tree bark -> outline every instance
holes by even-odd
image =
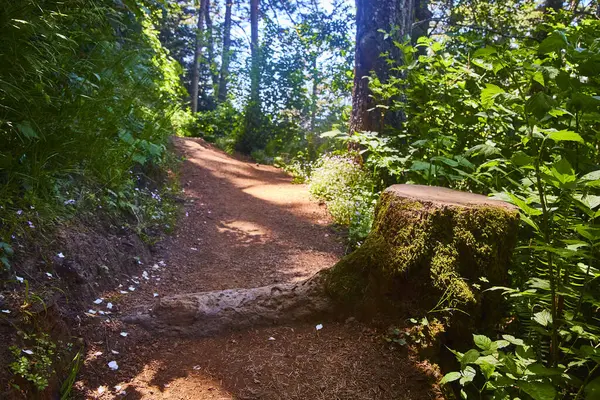
[[[219,79],[215,64],[214,49],[214,45],[213,28],[212,19],[210,13],[210,0],[205,0],[205,11],[206,33],[205,38],[207,45],[207,53],[208,55],[206,65],[209,70],[213,85],[213,93],[216,92]]]
[[[226,101],[228,92],[227,85],[228,84],[231,44],[232,7],[234,0],[226,0],[226,8],[224,25],[222,57],[218,89],[218,103],[222,103]]]
[[[376,107],[376,103],[371,95],[368,78],[373,72],[381,82],[386,82],[389,76],[391,66],[387,61],[387,57],[397,63],[401,62],[401,55],[398,49],[393,45],[394,40],[403,41],[406,36],[412,34],[413,24],[417,18],[424,20],[430,18],[426,0],[356,0],[356,30],[355,72],[350,129],[351,133],[362,131],[372,131],[381,132],[385,124],[386,120],[382,111]],[[415,34],[422,35],[426,29],[420,28]],[[385,34],[380,31],[390,32],[390,37],[385,40]],[[387,119],[390,123],[395,123],[389,115]]]
[[[317,54],[311,56],[313,57],[312,61],[311,66],[312,84],[311,101],[310,128],[310,132],[314,133],[316,121],[317,106],[318,96],[318,82],[319,84],[317,65]]]
[[[258,22],[259,0],[250,0],[250,9],[251,31],[251,100],[255,105],[258,105],[260,101],[259,88],[260,90],[260,78],[259,41]]]
[[[545,9],[547,10],[551,9],[555,11],[556,12],[560,11],[563,7],[563,1],[561,0],[546,0],[545,5]]]
[[[191,109],[192,113],[196,113],[198,110],[199,84],[200,70],[200,62],[202,54],[204,23],[205,18],[204,13],[205,8],[204,4],[206,0],[199,0],[198,9],[198,16],[195,45],[194,57],[192,67],[192,75],[190,91],[191,99]]]

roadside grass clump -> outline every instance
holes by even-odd
[[[325,203],[335,222],[349,228],[349,237],[351,244],[355,245],[367,235],[371,227],[376,196],[374,178],[350,155],[338,155],[326,154],[317,161],[309,179],[309,191],[314,198]]]

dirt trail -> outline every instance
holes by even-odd
[[[142,328],[97,318],[85,323],[94,339],[88,339],[88,354],[77,387],[82,398],[178,399],[428,399],[436,397],[427,366],[412,359],[400,350],[391,350],[382,339],[382,332],[355,321],[322,321],[256,329],[204,339],[180,339],[152,336]],[[343,242],[332,228],[326,210],[310,199],[305,185],[291,185],[291,178],[276,168],[237,160],[199,140],[175,138],[175,147],[185,158],[181,177],[185,195],[184,213],[174,235],[163,243],[156,257],[157,266],[146,266],[146,276],[133,277],[114,293],[105,295],[119,312],[126,313],[142,304],[151,304],[156,293],[160,296],[189,292],[256,286],[301,280],[335,263],[343,253]],[[116,361],[120,368],[113,372],[107,365],[111,361]],[[130,284],[136,290],[122,295]],[[315,330],[316,323],[323,323],[323,330]]]

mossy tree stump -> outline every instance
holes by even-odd
[[[128,317],[125,321],[141,323],[148,327],[168,333],[199,335],[209,335],[220,331],[315,317],[324,314],[341,312],[367,314],[396,308],[410,297],[424,308],[443,297],[451,307],[471,307],[481,303],[480,292],[475,289],[481,277],[493,285],[503,285],[507,278],[507,269],[515,242],[519,214],[514,206],[479,195],[442,188],[414,185],[394,185],[383,192],[377,207],[372,231],[361,247],[343,258],[335,265],[298,284],[273,285],[259,288],[218,291],[172,296],[158,300],[150,311]]]
[[[326,293],[340,304],[363,313],[408,302],[407,296],[414,297],[413,302],[422,307],[435,307],[443,297],[447,307],[462,307],[473,310],[473,305],[480,302],[481,293],[477,288],[482,284],[481,277],[487,285],[501,285],[506,283],[508,266],[515,243],[518,223],[518,213],[516,207],[504,202],[491,199],[485,196],[443,188],[417,185],[394,185],[383,192],[379,200],[371,233],[360,248],[347,256],[326,272]]]

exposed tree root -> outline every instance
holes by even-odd
[[[402,301],[402,293],[398,293],[397,281],[415,279],[415,289],[410,295],[425,299],[437,299],[444,294],[449,307],[463,306],[477,312],[474,318],[481,320],[492,307],[481,308],[482,295],[478,288],[479,278],[483,277],[492,284],[503,285],[507,275],[507,267],[514,244],[518,217],[516,209],[507,203],[491,200],[487,197],[440,188],[411,185],[394,185],[384,192],[377,207],[375,223],[369,236],[360,248],[343,258],[335,265],[298,284],[282,284],[249,289],[235,289],[173,296],[160,299],[149,312],[127,317],[124,321],[140,323],[149,328],[169,334],[203,336],[260,325],[273,324],[306,319],[326,314],[346,312],[368,313],[386,308],[395,301]]]

